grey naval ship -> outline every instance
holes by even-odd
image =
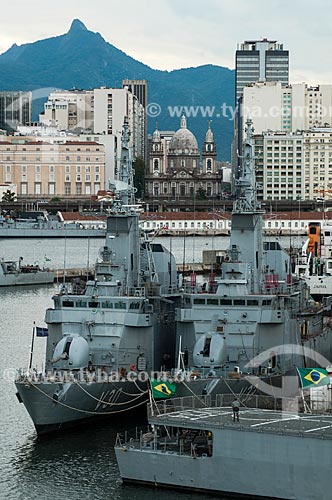
[[[184,288],[181,306],[176,310],[178,367],[182,372],[191,371],[190,390],[198,394],[221,394],[232,388],[236,392],[244,389],[248,381],[270,393],[270,389],[266,384],[279,387],[284,384],[283,376],[295,374],[294,366],[326,366],[330,363],[332,342],[331,297],[325,298],[320,304],[312,300],[309,287],[303,279],[292,272],[292,257],[280,245],[278,241],[269,238],[263,239],[263,212],[257,199],[257,188],[252,139],[252,123],[249,119],[247,123],[240,173],[236,180],[238,192],[233,206],[230,243],[219,277],[212,277],[204,287],[197,287],[192,279]],[[176,394],[183,396],[191,394],[185,384],[180,384]]]
[[[123,130],[120,179],[116,184],[116,197],[107,219],[106,241],[100,252],[100,258],[95,270],[95,279],[87,282],[85,290],[80,290],[79,282],[71,291],[64,285],[58,294],[54,296],[54,308],[46,310],[45,322],[48,326],[45,366],[45,372],[39,374],[34,370],[20,370],[16,379],[17,396],[27,409],[39,434],[50,432],[81,423],[94,417],[119,416],[146,403],[148,398],[147,381],[134,377],[137,372],[146,373],[157,370],[170,359],[174,358],[175,338],[174,303],[178,299],[176,263],[174,258],[162,245],[150,242],[140,231],[138,206],[134,204],[134,190],[129,145],[128,124],[126,120]]]
[[[141,375],[156,370],[177,383],[176,396],[221,394],[230,391],[271,391],[280,397],[285,375],[295,373],[295,366],[327,366],[331,357],[332,333],[330,296],[319,304],[312,301],[307,284],[291,273],[291,257],[280,246],[278,241],[263,240],[263,211],[258,203],[252,140],[252,124],[248,121],[241,168],[237,181],[238,195],[233,207],[230,246],[222,266],[222,274],[203,285],[196,285],[193,275],[189,283],[182,281],[178,289],[174,257],[161,245],[141,239],[138,220],[139,216],[133,198],[132,177],[126,125],[124,129],[121,162],[121,180],[117,184],[118,197],[108,218],[106,243],[101,252],[101,261],[97,264],[95,280],[89,281],[84,291],[64,289],[54,297],[54,308],[47,310],[45,319],[49,330],[44,373],[21,369],[16,378],[17,397],[24,403],[39,433],[56,430],[101,416],[118,416],[148,402],[148,385]]]
[[[249,401],[239,410],[239,421],[233,419],[231,404],[232,399],[223,394],[212,398],[204,396],[199,403],[195,397],[177,398],[160,403],[149,408],[149,422],[152,430],[135,436],[118,436],[115,447],[116,457],[123,482],[144,484],[154,487],[164,487],[223,494],[237,498],[262,498],[298,500],[314,500],[331,498],[332,482],[331,470],[332,464],[332,415],[317,415],[274,410],[265,410]]]

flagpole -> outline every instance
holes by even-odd
[[[31,344],[30,355],[29,366],[29,370],[31,370],[32,366],[33,353],[34,343],[36,328],[36,324],[37,323],[33,322],[32,337]]]

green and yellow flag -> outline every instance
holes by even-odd
[[[328,377],[328,373],[325,369],[319,368],[297,368],[298,373],[300,380],[302,388],[303,389],[310,387],[316,386],[316,387],[320,386],[329,385],[331,382],[329,375]]]
[[[176,385],[169,382],[164,382],[152,379],[150,380],[152,391],[152,396],[154,399],[167,398],[174,396],[176,391]]]

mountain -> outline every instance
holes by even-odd
[[[187,126],[196,136],[200,145],[203,143],[208,119],[212,119],[212,127],[216,141],[219,159],[230,160],[230,148],[233,132],[233,123],[228,106],[233,108],[234,98],[234,70],[214,65],[207,65],[171,71],[156,70],[134,59],[106,41],[100,34],[88,30],[80,20],[76,19],[72,23],[69,31],[62,35],[19,46],[15,44],[0,56],[0,90],[34,90],[33,114],[35,120],[51,88],[69,89],[74,88],[86,89],[101,86],[120,87],[123,79],[147,79],[149,86],[149,103],[157,103],[160,107],[159,117],[151,116],[149,120],[149,132],[153,132],[157,117],[160,130],[173,130],[179,128],[180,117],[183,111],[187,116]],[[151,113],[155,108],[151,107]]]

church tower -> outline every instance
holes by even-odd
[[[202,174],[205,175],[210,175],[208,174],[215,175],[216,173],[216,161],[217,155],[216,148],[214,140],[213,131],[212,133],[210,121],[208,121],[208,129],[205,136],[205,139],[202,150]]]
[[[151,144],[150,151],[150,155],[149,174],[157,177],[165,172],[164,163],[164,149],[159,130],[158,129],[158,121],[156,124],[156,128],[153,134]]]

